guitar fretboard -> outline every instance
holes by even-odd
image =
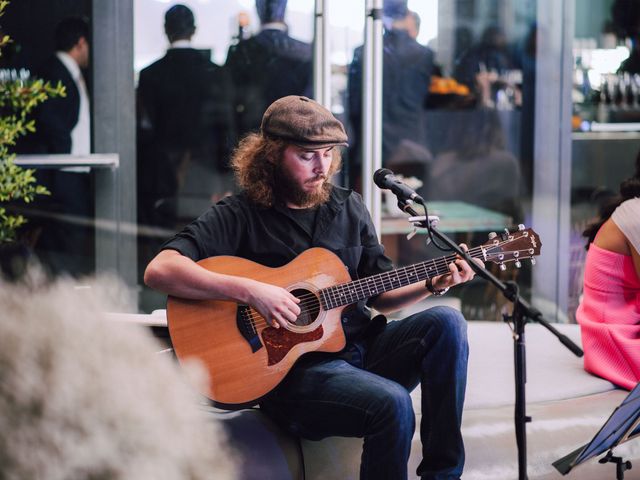
[[[389,271],[354,281],[332,286],[319,290],[323,308],[327,310],[354,303],[368,298],[440,275],[450,272],[448,265],[456,259],[456,254],[434,259]],[[470,256],[474,258],[483,258],[483,252],[481,248],[477,248],[469,252]]]

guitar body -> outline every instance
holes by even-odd
[[[168,326],[175,353],[181,363],[196,359],[203,364],[209,375],[209,384],[200,391],[221,408],[236,409],[255,403],[279,384],[299,357],[308,352],[337,352],[344,348],[346,341],[341,322],[341,313],[345,307],[358,301],[437,276],[450,273],[448,265],[457,258],[456,254],[415,264],[352,281],[342,261],[333,253],[323,248],[313,248],[304,252],[288,264],[279,268],[271,268],[240,258],[227,256],[211,257],[197,263],[206,269],[215,272],[249,278],[285,288],[300,300],[301,315],[285,328],[276,329],[267,325],[265,320],[253,308],[230,301],[187,300],[169,296],[167,307]],[[522,225],[515,231],[491,236],[488,242],[467,252],[471,257],[500,264],[513,261],[519,266],[521,260],[530,259],[539,254],[542,243],[536,233]]]
[[[253,404],[278,385],[300,356],[311,351],[337,352],[344,348],[346,340],[341,324],[341,313],[344,307],[324,310],[318,290],[351,280],[346,268],[336,254],[321,248],[313,248],[306,251],[288,264],[279,268],[270,268],[242,258],[223,256],[207,258],[197,263],[208,270],[219,273],[244,277],[285,288],[299,298],[303,312],[290,328],[273,328],[254,310],[231,301],[191,300],[169,297],[167,305],[168,326],[175,353],[180,363],[196,359],[203,364],[209,375],[209,384],[201,392],[221,408],[234,409]]]

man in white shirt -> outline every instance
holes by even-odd
[[[89,97],[82,72],[89,64],[89,26],[83,18],[69,17],[58,23],[55,32],[55,51],[37,72],[36,76],[55,85],[59,82],[65,87],[66,96],[49,99],[41,105],[36,114],[35,153],[87,155],[91,152],[91,130]],[[81,167],[58,170],[38,170],[38,180],[49,188],[51,195],[42,201],[43,207],[52,215],[43,221],[42,232],[36,247],[36,253],[41,261],[54,273],[64,272],[73,275],[93,274],[95,233],[92,223],[94,216],[94,200],[93,175]]]
[[[90,117],[89,98],[81,69],[89,66],[89,27],[84,19],[76,17],[71,17],[59,22],[55,32],[55,42],[56,52],[43,66],[36,75],[54,84],[61,81],[66,91],[66,96],[50,99],[40,107],[36,120],[36,125],[39,149],[43,153],[63,153],[81,155],[90,153]]]

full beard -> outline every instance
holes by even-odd
[[[307,191],[300,187],[297,183],[291,176],[289,171],[278,165],[275,171],[275,178],[274,193],[276,198],[303,208],[312,208],[327,202],[329,198],[331,190],[331,185],[325,176],[316,177],[311,181],[320,179],[324,180],[314,191]]]

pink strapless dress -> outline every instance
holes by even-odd
[[[623,388],[632,389],[640,380],[640,281],[634,267],[632,257],[608,251],[591,244],[587,255],[584,276],[584,292],[582,301],[576,313],[577,320],[581,327],[582,341],[585,354],[584,365],[587,371],[604,378]]]

